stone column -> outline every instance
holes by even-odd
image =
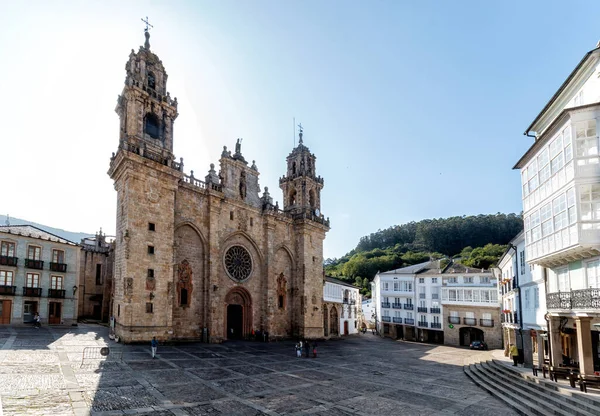
[[[562,363],[562,349],[560,332],[559,328],[560,322],[560,317],[556,317],[552,316],[549,320],[549,338],[551,353],[550,361],[551,365],[556,366]]]
[[[580,374],[594,374],[594,369],[592,349],[591,330],[590,324],[591,318],[589,317],[578,317],[575,319],[577,326],[577,337],[579,360]]]
[[[538,349],[537,354],[538,360],[538,364],[541,368],[544,362],[544,339],[541,335],[539,331],[538,330],[537,337],[537,347]]]
[[[531,330],[522,330],[523,346],[522,344],[523,352],[523,366],[531,369],[533,362],[533,350],[532,345]]]

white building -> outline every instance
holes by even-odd
[[[547,337],[547,323],[545,319],[546,307],[545,284],[543,278],[542,268],[526,262],[525,235],[522,231],[509,243],[509,247],[499,261],[496,273],[499,279],[499,294],[501,299],[503,335],[505,345],[513,343],[520,349],[525,366],[531,366],[535,361],[537,365],[542,362],[548,350]]]
[[[360,306],[362,301],[359,288],[330,277],[325,277],[325,282],[323,290],[323,317],[324,333],[325,337],[331,337],[354,334],[359,332],[359,324],[362,320],[362,310]]]
[[[373,299],[366,299],[362,301],[362,312],[363,322],[367,328],[371,329],[375,327],[375,305]]]
[[[16,324],[31,323],[36,312],[39,313],[42,323],[55,324],[71,324],[77,322],[77,300],[79,256],[80,250],[76,244],[31,225],[0,226],[0,324]]]
[[[600,48],[596,48],[587,53],[526,130],[524,134],[534,138],[534,143],[514,166],[521,171],[525,234],[525,248],[527,261],[542,268],[547,282],[547,307],[550,323],[551,361],[555,366],[565,361],[578,365],[582,374],[589,374],[600,370],[599,333],[596,325],[600,325],[600,192],[600,162],[598,126],[600,122]]]

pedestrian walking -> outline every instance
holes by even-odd
[[[515,344],[510,344],[509,353],[513,360],[513,366],[517,366],[519,357],[519,353],[518,349]]]
[[[308,358],[309,358],[310,350],[310,344],[308,340],[305,340],[305,357]]]
[[[156,357],[156,353],[158,345],[158,340],[157,342],[156,337],[153,337],[151,341],[151,354],[153,359],[157,358]]]
[[[301,342],[297,342],[295,346],[296,354],[297,358],[300,358],[302,353],[302,346]]]
[[[38,329],[41,327],[41,319],[39,313],[36,312],[34,318],[34,326],[37,330]]]

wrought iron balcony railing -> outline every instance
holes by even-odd
[[[43,269],[44,261],[39,260],[25,259],[25,267],[33,269],[37,269],[41,270]]]
[[[388,302],[381,302],[381,307],[384,308],[390,308],[390,303]]]
[[[381,320],[384,322],[391,322],[391,317],[387,316],[382,316]]]
[[[600,289],[595,288],[574,290],[563,292],[548,293],[546,298],[547,304],[547,309],[600,309]]]
[[[64,272],[63,273],[67,271],[67,264],[63,263],[58,263],[50,262],[49,266],[51,271],[62,272]]]
[[[404,318],[404,323],[408,325],[414,325],[414,319],[410,318]]]
[[[412,310],[414,309],[414,305],[412,304],[404,304],[403,306],[405,310]]]
[[[452,324],[460,324],[460,317],[449,316],[448,318],[448,322]]]
[[[428,322],[423,321],[419,321],[417,325],[420,327],[424,327],[427,328],[428,326]]]
[[[9,266],[14,266],[16,267],[18,262],[18,258],[16,257],[0,255],[0,265]]]
[[[65,298],[65,290],[57,289],[48,289],[48,298]]]
[[[6,286],[2,285],[4,286],[0,286],[0,295],[15,295],[16,291],[16,286]]]
[[[430,313],[436,314],[440,314],[441,313],[441,309],[439,308],[430,308]]]
[[[463,317],[463,323],[466,325],[476,325],[477,323],[477,322],[476,318],[469,318],[465,317],[464,319]]]
[[[392,303],[392,308],[395,309],[402,309],[402,304],[398,303]]]
[[[427,313],[428,309],[427,307],[418,307],[417,310],[418,312],[423,313]]]
[[[396,323],[401,323],[403,322],[401,317],[393,317],[393,322]]]
[[[485,327],[494,327],[494,320],[492,319],[480,319],[480,326]]]
[[[42,293],[42,288],[27,287],[23,287],[23,296],[36,297],[41,297]]]
[[[437,329],[441,329],[441,323],[437,322],[436,324],[436,322],[432,322],[431,324],[431,328]]]

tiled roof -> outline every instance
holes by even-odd
[[[331,283],[337,284],[350,287],[358,290],[359,288],[347,282],[343,281],[327,276],[326,275],[325,280]]]
[[[41,229],[31,225],[9,225],[7,226],[0,226],[0,233],[10,234],[50,241],[77,246],[77,244]]]
[[[388,274],[414,274],[425,268],[430,266],[430,264],[434,262],[430,261],[426,261],[428,262],[425,262],[397,269],[381,273],[380,272],[381,275]]]

